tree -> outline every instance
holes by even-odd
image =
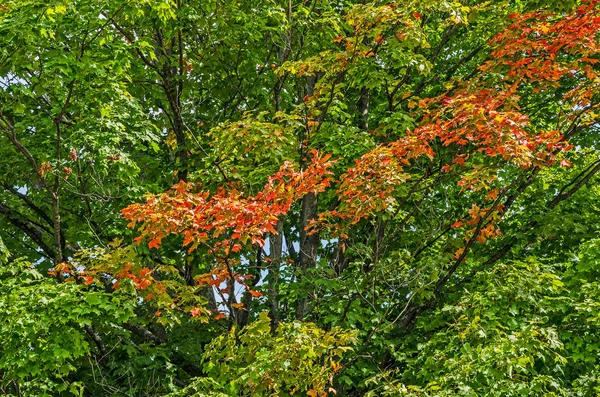
[[[29,395],[86,394],[197,395],[331,395],[590,395],[597,386],[595,270],[597,191],[598,72],[600,1],[569,2],[505,1],[338,2],[316,1],[261,2],[123,1],[80,0],[73,2],[4,2],[0,12],[0,126],[3,136],[0,235],[13,256],[0,285],[7,289],[6,316],[18,313],[29,322],[9,321],[0,332],[28,341],[29,351],[9,337],[3,348],[0,372],[4,394]],[[64,356],[64,368],[54,374],[47,350]],[[40,300],[41,323],[25,308]],[[71,347],[45,333],[68,332]],[[55,295],[81,308],[56,307]]]

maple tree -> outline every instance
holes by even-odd
[[[349,396],[542,395],[591,396],[600,391],[598,351],[597,219],[598,127],[600,96],[600,1],[422,1],[418,2],[238,1],[25,1],[0,4],[0,129],[3,141],[0,169],[0,310],[0,389],[6,395],[345,395]]]

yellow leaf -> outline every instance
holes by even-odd
[[[455,252],[454,256],[456,259],[460,258],[464,251],[464,248],[460,248]]]

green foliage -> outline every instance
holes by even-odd
[[[0,264],[7,262],[7,261],[10,257],[10,253],[3,242],[1,238],[0,240]]]
[[[597,0],[384,1],[150,0],[11,0],[0,2],[0,394],[16,396],[288,396],[547,396],[592,397],[600,395],[600,184],[598,60],[600,56]],[[176,185],[152,211],[138,204],[147,242],[125,223],[122,208],[149,201]],[[314,152],[333,161],[311,176]],[[289,171],[263,193],[283,164]],[[289,193],[303,184],[304,197]]]
[[[60,393],[69,391],[77,395],[81,392],[83,385],[71,377],[91,355],[93,350],[86,334],[86,327],[96,326],[109,332],[114,325],[122,323],[133,317],[134,306],[126,300],[118,296],[99,291],[89,291],[74,282],[60,283],[43,275],[29,263],[21,260],[17,260],[0,267],[0,316],[3,320],[0,326],[0,370],[3,393],[18,395],[39,396],[54,396]]]
[[[227,335],[222,335],[211,342],[204,351],[204,370],[207,376],[194,380],[191,385],[172,396],[271,395],[289,395],[303,393],[314,396],[321,395],[329,391],[334,374],[341,368],[341,363],[344,353],[353,350],[350,346],[356,342],[355,332],[335,328],[327,332],[318,328],[313,324],[296,322],[280,324],[275,334],[271,333],[270,319],[265,311],[252,324],[240,331],[234,329]]]
[[[417,360],[407,359],[411,369],[404,372],[404,378],[410,382],[425,383],[427,390],[435,395],[446,395],[451,390],[459,391],[460,395],[488,395],[507,396],[530,395],[560,395],[564,392],[560,379],[567,361],[558,330],[552,320],[561,315],[561,306],[569,300],[565,295],[564,284],[557,275],[542,268],[534,261],[509,265],[499,265],[488,272],[478,274],[472,285],[476,289],[465,292],[459,301],[436,312],[436,321],[423,319],[423,332],[434,330],[443,324],[443,317],[450,324],[447,330],[437,332],[420,349]]]

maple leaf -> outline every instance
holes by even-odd
[[[492,189],[486,196],[486,200],[495,200],[497,197],[499,193],[499,190],[497,189]]]
[[[159,248],[160,244],[160,239],[158,238],[152,238],[148,244],[148,247],[151,248]]]
[[[454,253],[454,257],[457,259],[459,259],[462,255],[464,252],[464,248],[460,248]]]
[[[192,317],[195,317],[201,314],[202,310],[203,309],[199,308],[195,307],[195,308],[190,309],[190,313]]]
[[[146,288],[153,283],[150,280],[146,279],[144,280],[143,280],[137,284],[137,288],[142,290]]]
[[[142,269],[141,268],[140,275],[142,277],[144,277],[152,273],[152,270],[146,267]]]
[[[38,171],[41,176],[44,177],[47,173],[52,171],[53,170],[53,166],[50,164],[46,162],[43,162],[40,167]]]
[[[76,161],[78,157],[77,150],[75,148],[71,148],[69,153],[69,157],[71,160],[72,161]]]
[[[456,163],[462,166],[465,166],[465,162],[463,157],[461,156],[457,156],[453,161],[453,163]]]

